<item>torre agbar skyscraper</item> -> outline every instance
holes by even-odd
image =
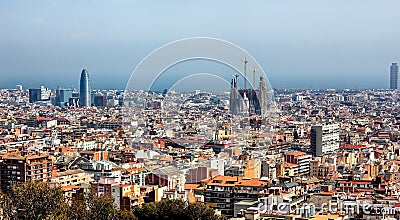
[[[390,67],[390,89],[398,89],[398,69],[399,71],[397,63],[392,63]]]
[[[87,70],[85,69],[83,69],[81,73],[80,82],[80,107],[86,107],[91,106],[90,86],[89,81],[89,75]]]

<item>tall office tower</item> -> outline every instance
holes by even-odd
[[[81,74],[80,83],[80,107],[86,107],[91,106],[91,96],[89,79],[89,75],[86,69],[83,69]]]
[[[63,107],[70,104],[69,103],[70,100],[73,96],[73,89],[63,89],[60,88],[56,89],[56,97],[55,104],[58,106]]]
[[[44,87],[45,86],[41,86],[33,89],[29,89],[29,102],[32,103],[39,101],[48,101],[50,100],[51,92],[49,89]]]
[[[94,97],[94,106],[101,107],[106,107],[107,105],[107,96],[100,94],[96,94]]]
[[[392,63],[390,67],[390,89],[398,89],[398,67],[397,63]]]
[[[325,125],[320,125],[312,126],[311,129],[311,136],[310,140],[311,150],[314,156],[320,156],[330,152],[332,152],[338,149],[339,149],[339,125],[337,124],[323,124]]]

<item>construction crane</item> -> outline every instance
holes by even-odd
[[[247,76],[247,71],[246,73],[247,68],[247,64],[248,62],[246,58],[245,58],[240,61],[244,63],[244,90],[246,90]]]

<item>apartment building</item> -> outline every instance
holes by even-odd
[[[89,183],[93,181],[94,181],[94,174],[89,174],[84,171],[85,170],[78,169],[76,170],[69,170],[61,172],[54,172],[51,179],[51,182],[54,182],[62,186],[75,185],[79,185],[85,183]]]
[[[267,185],[270,182],[261,181],[257,178],[245,178],[238,176],[217,176],[209,181],[206,185],[204,193],[204,197],[205,205],[216,209],[220,210],[222,214],[228,217],[234,217],[234,203],[242,201],[257,201],[259,197],[265,196],[266,192],[265,190]]]
[[[9,190],[12,185],[19,182],[34,181],[49,182],[52,176],[52,162],[51,157],[47,154],[43,154],[21,155],[21,153],[10,153],[2,156],[0,163],[0,174],[1,189],[4,191]]]
[[[298,165],[298,170],[297,175],[300,176],[309,176],[310,174],[310,161],[312,157],[311,155],[307,155],[306,153],[298,151],[292,151],[294,152],[290,152],[284,155],[285,159],[285,162]]]
[[[332,152],[339,149],[339,132],[340,128],[338,124],[325,124],[323,125],[316,125],[311,127],[310,142],[310,146],[311,150],[314,156],[319,156]]]

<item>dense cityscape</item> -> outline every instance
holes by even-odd
[[[322,1],[318,0],[261,1],[257,0],[150,1],[120,0],[71,1],[61,0],[23,1],[0,1],[0,220],[309,220],[400,220],[400,89],[399,70],[400,56],[399,1],[349,0]]]
[[[52,90],[42,86],[26,89],[19,85],[14,89],[0,89],[0,179],[2,192],[6,193],[16,184],[27,182],[40,182],[61,188],[65,198],[74,198],[91,190],[97,195],[110,197],[117,209],[130,211],[147,203],[165,200],[180,200],[189,204],[196,203],[212,208],[218,216],[234,219],[400,219],[400,160],[399,133],[400,120],[397,63],[392,63],[390,70],[390,89],[372,90],[337,89],[281,89],[267,90],[261,76],[257,88],[239,88],[238,76],[232,77],[231,90],[226,92],[206,92],[202,91],[184,92],[166,90],[162,92],[118,90],[91,90],[88,70],[82,69],[79,90],[59,88]]]

